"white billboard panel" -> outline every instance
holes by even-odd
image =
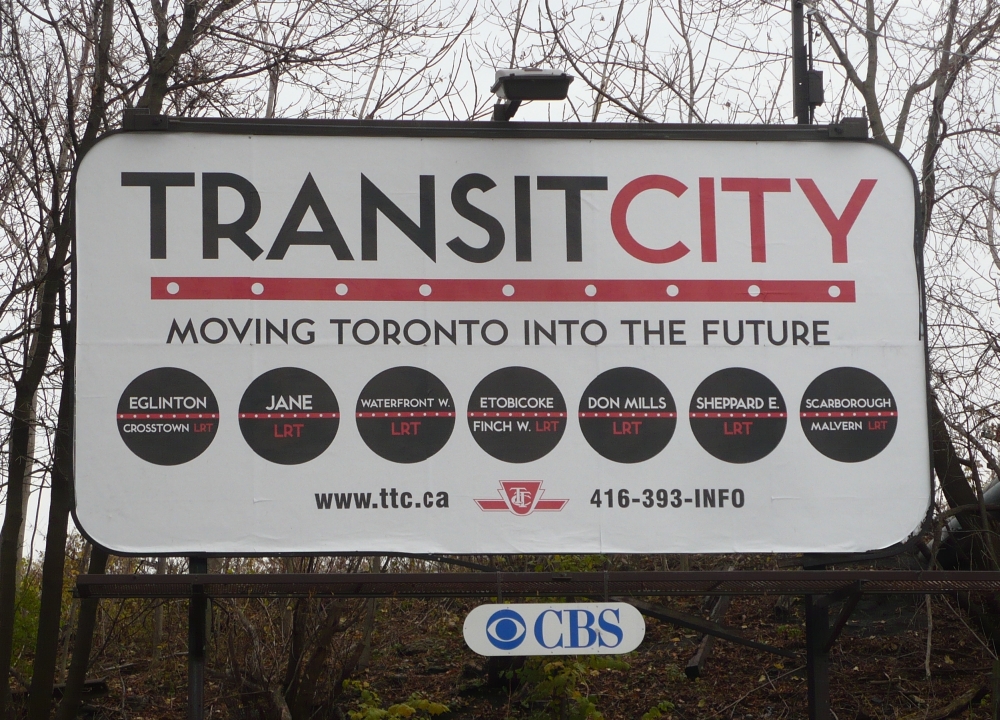
[[[469,132],[468,123],[424,138],[346,125],[315,135],[263,135],[238,125],[212,132],[121,133],[105,138],[83,159],[77,189],[78,394],[76,452],[76,518],[89,537],[119,552],[287,553],[357,551],[470,553],[611,552],[863,551],[903,540],[919,526],[931,499],[925,359],[918,270],[914,256],[915,200],[913,172],[897,154],[874,143],[812,140],[670,139],[630,127],[628,136],[564,128]]]

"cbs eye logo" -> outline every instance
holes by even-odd
[[[508,609],[501,609],[491,615],[486,624],[486,632],[487,638],[492,645],[501,650],[511,650],[518,647],[526,637],[527,629],[523,617],[515,611]]]

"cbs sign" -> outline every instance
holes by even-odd
[[[625,654],[637,648],[645,634],[645,622],[638,610],[626,603],[564,603],[560,604],[539,604],[485,605],[475,608],[466,618],[463,629],[465,641],[473,651],[483,656],[520,656],[594,654]]]

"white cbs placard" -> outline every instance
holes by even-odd
[[[443,553],[865,551],[906,539],[918,528],[931,500],[925,362],[915,231],[914,175],[898,154],[871,142],[769,140],[748,130],[745,139],[664,139],[655,128],[631,128],[620,138],[604,130],[529,127],[492,136],[482,125],[438,125],[435,137],[404,137],[411,127],[328,126],[324,135],[259,135],[239,123],[215,132],[120,133],[104,139],[83,159],[76,189],[78,332],[76,470],[76,520],[92,540],[121,553],[439,552]]]
[[[463,625],[463,635],[468,647],[478,654],[486,656],[523,656],[592,654],[625,654],[637,648],[645,636],[645,622],[640,612],[628,603],[608,602],[607,603],[495,604],[479,606],[470,612]]]

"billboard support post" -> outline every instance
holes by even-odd
[[[207,606],[208,598],[199,593],[192,593],[189,603],[188,628],[188,720],[202,720],[204,716],[204,692]],[[189,560],[189,573],[194,574],[204,574],[208,572],[207,558],[191,556]]]
[[[808,595],[805,598],[806,641],[807,654],[806,662],[809,720],[830,720],[829,679],[829,609],[827,598]]]
[[[807,52],[804,34],[804,5],[802,0],[792,0],[792,32],[793,90],[793,109],[797,124],[805,125],[810,124],[810,113],[807,70]]]

